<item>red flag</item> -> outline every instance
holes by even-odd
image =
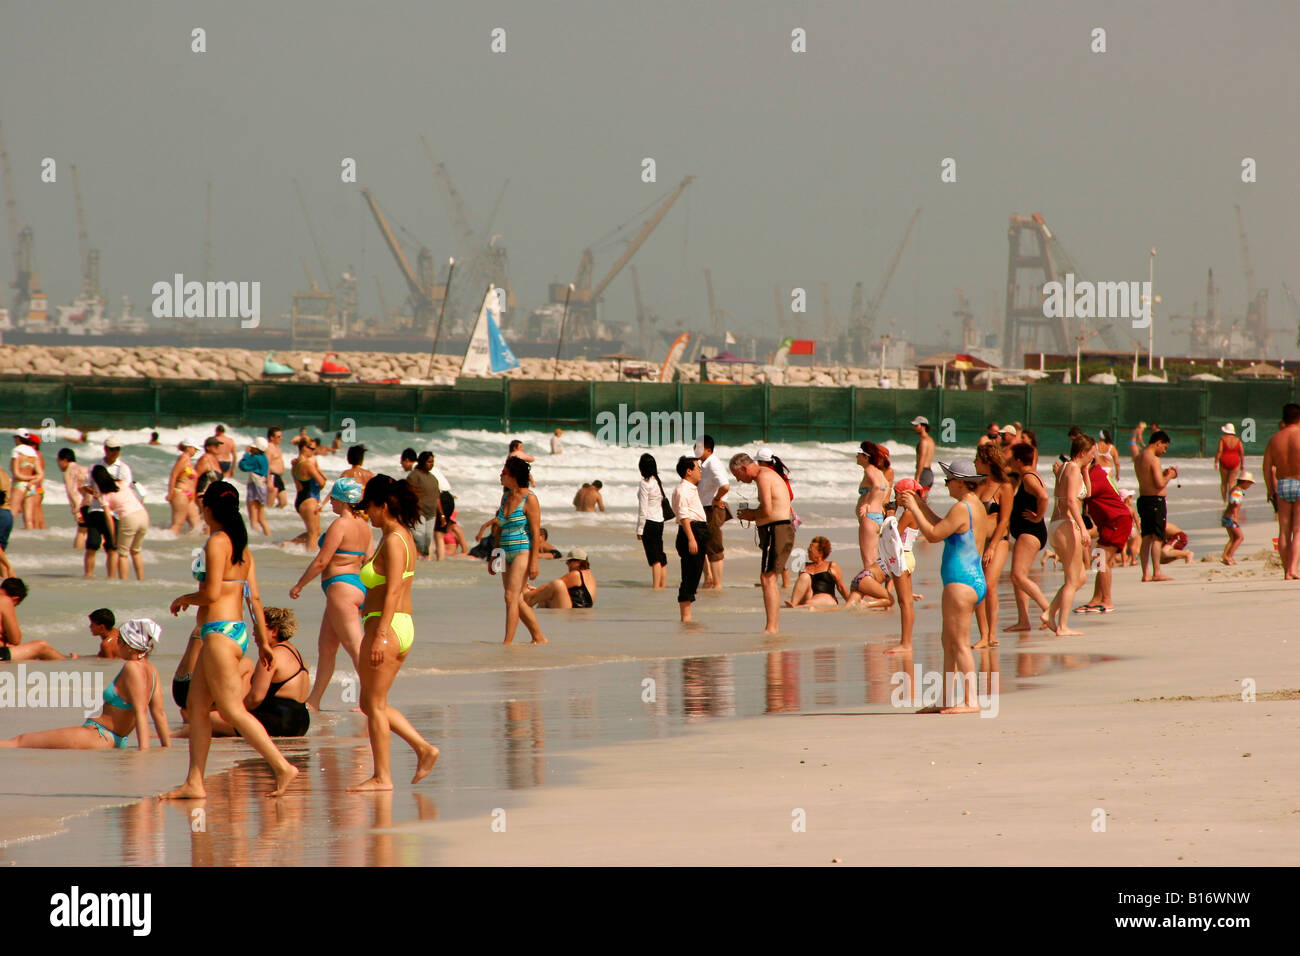
[[[788,355],[816,355],[816,344],[815,340],[806,340],[794,339],[791,344]]]

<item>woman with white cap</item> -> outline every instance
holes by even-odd
[[[531,607],[567,609],[583,609],[593,607],[597,589],[595,577],[591,572],[587,552],[580,548],[573,548],[565,556],[567,573],[541,587],[527,587],[522,598]]]
[[[984,479],[970,459],[949,464],[938,462],[944,473],[946,489],[955,502],[946,515],[941,519],[915,491],[899,491],[898,500],[911,514],[923,536],[932,543],[944,542],[940,571],[943,588],[942,603],[942,639],[944,662],[944,707],[923,708],[922,713],[958,714],[978,712],[979,708],[970,636],[971,623],[976,607],[985,597],[987,585],[981,556],[996,522],[986,511],[976,491]],[[964,691],[964,703],[957,703],[953,675],[961,675]]]
[[[192,461],[199,447],[189,439],[183,439],[178,444],[179,454],[171,470],[168,481],[169,492],[167,497],[172,513],[172,522],[168,530],[174,534],[180,534],[183,526],[188,526],[186,530],[197,529],[201,522],[198,506],[195,500],[198,473]]]
[[[1221,426],[1221,436],[1214,457],[1214,465],[1218,469],[1221,479],[1221,498],[1227,503],[1229,489],[1236,485],[1237,475],[1244,465],[1244,449],[1240,438],[1236,436],[1234,423],[1229,422]]]
[[[341,644],[356,668],[363,634],[360,612],[367,590],[360,577],[362,565],[373,547],[373,532],[361,503],[365,488],[354,478],[340,476],[333,484],[329,498],[331,509],[337,517],[318,539],[318,553],[289,592],[292,599],[297,600],[305,586],[319,574],[326,602],[319,631],[317,669],[314,684],[306,701],[310,709],[319,711],[323,695],[333,675],[338,648]]]
[[[238,462],[238,469],[248,474],[246,489],[246,502],[249,521],[252,528],[261,530],[264,535],[269,536],[270,532],[265,519],[265,509],[268,499],[268,491],[270,467],[266,452],[269,444],[265,437],[257,436]]]
[[[115,655],[125,663],[103,692],[103,712],[97,717],[88,718],[81,726],[29,733],[7,740],[0,740],[0,747],[43,749],[127,749],[130,745],[130,734],[135,731],[139,750],[149,749],[149,734],[146,716],[152,718],[161,746],[170,746],[170,734],[165,714],[158,669],[147,659],[161,635],[161,628],[152,619],[142,618],[125,621],[118,628],[119,635]]]

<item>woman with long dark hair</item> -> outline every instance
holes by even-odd
[[[276,781],[270,796],[281,796],[299,771],[278,750],[261,723],[247,711],[239,664],[249,645],[249,634],[243,619],[245,604],[250,612],[261,662],[270,668],[274,663],[256,580],[254,558],[248,547],[247,529],[239,509],[239,494],[232,484],[221,480],[210,485],[202,497],[202,515],[211,532],[202,554],[197,558],[192,569],[201,589],[178,597],[170,604],[173,615],[190,606],[196,606],[202,647],[189,686],[187,706],[191,726],[189,770],[184,784],[160,796],[172,799],[197,799],[205,797],[204,774],[212,736],[211,709],[214,702],[221,716],[269,762]]]
[[[419,499],[410,484],[381,474],[368,481],[361,502],[372,525],[381,531],[381,540],[370,560],[361,567],[360,578],[366,589],[362,621],[364,632],[358,658],[362,710],[366,716],[374,764],[374,774],[350,791],[393,790],[390,763],[390,733],[395,733],[414,749],[418,764],[411,783],[417,783],[432,771],[440,751],[419,735],[407,719],[387,702],[389,691],[415,640],[410,587],[418,554],[411,531],[421,518]]]
[[[538,576],[540,509],[536,496],[529,490],[531,475],[528,463],[515,454],[507,458],[500,475],[504,491],[495,519],[497,530],[496,548],[500,550],[504,559],[503,585],[506,614],[504,644],[511,644],[521,619],[529,631],[533,645],[547,643],[533,609],[523,600],[524,583]],[[490,573],[495,574],[496,570],[489,562]]]
[[[1005,467],[1004,451],[997,445],[990,442],[977,448],[975,462],[977,472],[985,477],[977,493],[988,515],[997,521],[984,547],[982,559],[986,583],[986,596],[976,608],[976,617],[981,639],[973,647],[984,648],[998,645],[997,629],[998,601],[997,589],[1010,549],[1009,527],[1013,514],[1015,489]]]
[[[117,577],[127,580],[129,563],[133,563],[137,580],[143,578],[143,566],[142,543],[149,527],[149,518],[147,510],[130,488],[122,489],[104,465],[98,464],[92,468],[91,477],[106,513],[111,515],[115,522],[116,560]],[[114,576],[113,571],[114,564],[110,563],[110,578]]]
[[[883,470],[889,466],[889,459],[874,442],[863,441],[857,454],[857,463],[864,471],[859,483],[856,513],[859,525],[858,537],[863,569],[870,568],[877,558],[878,552],[879,534],[885,518],[885,507],[889,486]]]
[[[652,589],[666,588],[666,575],[667,559],[663,544],[664,521],[671,518],[671,508],[666,507],[666,498],[658,472],[656,459],[649,453],[643,453],[640,458],[638,467],[642,478],[638,490],[638,515],[637,538],[642,542],[645,555],[652,572]]]

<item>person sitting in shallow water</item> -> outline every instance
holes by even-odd
[[[848,602],[850,593],[843,583],[841,569],[837,563],[829,560],[832,545],[823,535],[812,539],[808,549],[808,561],[795,583],[790,600],[786,602],[785,607],[837,607],[837,590]]]
[[[23,642],[22,632],[17,617],[17,608],[28,595],[28,588],[20,578],[10,577],[0,582],[0,662],[18,662],[34,660],[61,660],[79,657],[75,653],[64,655],[45,641],[35,641]]]
[[[150,741],[146,713],[152,718],[161,746],[168,747],[170,742],[159,675],[156,667],[147,659],[161,635],[161,628],[151,619],[135,619],[123,623],[118,629],[116,656],[124,662],[122,668],[103,691],[103,714],[88,719],[80,726],[28,733],[0,742],[0,748],[57,749],[127,749],[130,745],[130,734],[135,731],[139,750],[149,749]]]
[[[305,703],[310,690],[310,677],[300,654],[289,642],[296,633],[298,622],[293,610],[267,606],[263,612],[273,659],[272,667],[256,666],[255,659],[247,655],[240,660],[240,678],[245,690],[244,703],[250,714],[260,722],[271,737],[297,737],[305,735],[310,726],[310,716]],[[221,717],[214,706],[211,718],[213,736],[239,736],[238,731]],[[177,736],[187,736],[186,727]]]
[[[526,589],[523,596],[525,602],[531,607],[573,609],[592,608],[597,590],[596,580],[590,569],[587,553],[582,548],[574,548],[565,557],[568,573],[541,587]]]

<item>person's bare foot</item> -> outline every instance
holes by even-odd
[[[1004,632],[1026,632],[1031,629],[1030,625],[1027,623],[1016,622],[1016,623],[1003,629]]]
[[[391,781],[383,782],[372,776],[359,784],[348,788],[348,792],[364,792],[387,791],[393,790],[393,785]]]
[[[774,635],[779,633],[779,628],[766,628],[761,632],[765,634],[770,634]]]
[[[978,642],[972,645],[972,649],[985,649],[991,646],[989,639],[985,637]]]
[[[978,713],[980,709],[978,706],[966,705],[956,705],[954,706],[940,709],[938,712],[943,715],[964,714]]]
[[[989,641],[989,646],[994,647],[999,646],[999,640],[995,637],[991,637]]]
[[[914,712],[918,715],[938,714],[942,713],[942,708],[936,704],[931,706],[925,707]]]
[[[1174,579],[1164,574],[1158,574],[1160,575],[1155,575],[1149,580],[1154,581],[1170,581]]]
[[[202,784],[191,784],[187,782],[178,787],[158,795],[158,799],[162,800],[183,799],[204,799],[207,794]]]
[[[428,749],[420,754],[417,766],[417,770],[411,782],[413,784],[417,783],[432,771],[440,753],[439,748],[428,744]]]
[[[1056,636],[1082,636],[1083,632],[1067,627],[1062,627],[1055,630]]]
[[[883,653],[891,655],[894,654],[898,654],[911,653],[913,648],[911,644],[901,644],[895,645],[885,649]]]
[[[267,795],[271,797],[278,797],[283,795],[290,784],[300,772],[296,766],[288,764],[284,770],[275,772],[276,782],[276,788]]]
[[[1055,630],[1048,612],[1043,612],[1040,616],[1040,629],[1051,630]]]
[[[537,645],[550,643],[544,635],[538,634],[533,637],[530,643]]]

